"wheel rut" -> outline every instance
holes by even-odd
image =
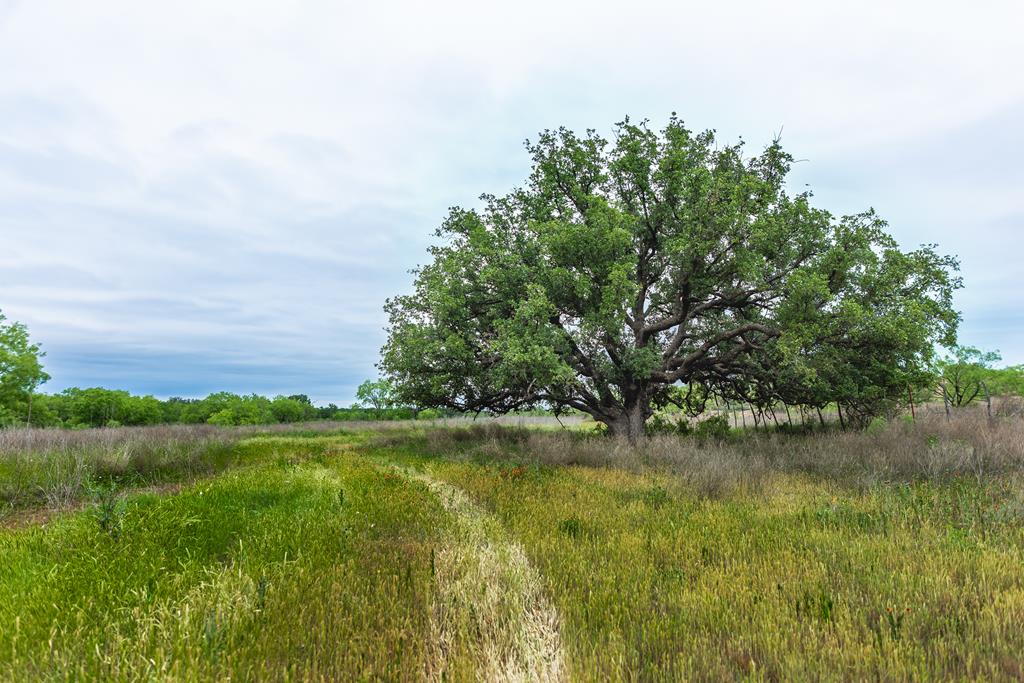
[[[501,524],[476,504],[459,488],[419,471],[393,466],[407,477],[426,485],[455,519],[455,526],[447,544],[435,554],[434,563],[437,592],[431,617],[432,649],[427,677],[431,680],[451,680],[456,673],[451,665],[454,654],[469,641],[477,670],[472,674],[476,680],[509,682],[518,681],[561,681],[566,679],[566,660],[561,642],[558,613],[544,593],[540,576],[530,563],[521,545],[511,539]]]

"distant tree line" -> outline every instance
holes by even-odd
[[[307,395],[299,394],[270,398],[256,394],[240,395],[228,392],[218,392],[201,399],[175,397],[163,400],[150,395],[134,395],[127,391],[102,388],[71,388],[55,394],[39,393],[37,388],[50,378],[43,368],[42,361],[46,354],[32,341],[24,324],[10,321],[0,311],[0,427],[21,426],[66,427],[140,426],[173,423],[231,425],[252,425],[301,422],[315,420],[391,420],[442,417],[448,413],[436,410],[420,411],[397,402],[390,384],[383,380],[367,380],[357,389],[357,403],[349,407],[340,407],[333,403],[323,406],[315,406]]]
[[[150,395],[144,396],[134,395],[127,391],[96,388],[71,388],[56,394],[33,394],[31,426],[59,426],[75,428],[113,426],[140,426],[179,423],[184,424],[253,425],[306,422],[316,420],[396,420],[437,417],[442,415],[437,411],[417,411],[412,408],[392,405],[353,405],[349,407],[340,407],[333,403],[318,407],[304,394],[268,398],[257,394],[241,395],[228,392],[218,392],[201,399],[180,398],[176,397],[162,400]],[[28,425],[27,401],[23,400],[4,411],[0,426]]]

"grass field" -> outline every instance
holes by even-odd
[[[95,443],[83,461],[79,494],[58,500],[45,496],[46,448],[2,453],[0,483],[14,512],[0,536],[0,680],[793,680],[1020,679],[1024,674],[1024,424],[986,422],[896,424],[870,433],[748,437],[722,443],[667,436],[634,448],[597,436],[510,428],[366,430],[205,436],[200,446],[179,434],[163,439],[161,468],[150,467],[146,456],[113,471]],[[22,514],[52,504],[65,508],[42,524]]]

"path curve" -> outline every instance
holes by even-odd
[[[428,677],[433,680],[451,679],[448,663],[450,654],[469,633],[477,651],[476,680],[497,681],[563,681],[566,677],[566,660],[562,646],[557,611],[544,594],[541,580],[522,547],[509,538],[505,529],[458,488],[422,472],[395,466],[403,475],[427,485],[457,522],[449,544],[435,556],[436,583],[438,592],[431,619],[434,650]]]

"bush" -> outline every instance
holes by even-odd
[[[866,428],[867,433],[874,433],[885,429],[889,422],[884,418],[880,416],[875,416],[869,423]]]
[[[708,418],[698,423],[694,431],[695,436],[703,439],[720,440],[724,440],[728,438],[730,431],[730,425],[727,416],[719,414]]]
[[[674,420],[660,412],[655,414],[647,424],[647,433],[651,435],[668,435],[672,434],[681,435],[688,435],[692,431],[689,423],[684,417],[677,415]]]

